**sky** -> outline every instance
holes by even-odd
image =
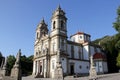
[[[104,36],[109,35],[111,36],[117,33],[114,29],[113,26],[113,21],[114,23],[117,16],[116,11],[118,7],[119,5],[120,7],[120,0],[0,0],[0,51],[2,52],[3,56],[16,55],[19,49],[21,49],[22,55],[24,55],[28,56],[33,55],[34,51],[35,31],[37,26],[43,17],[44,17],[45,21],[48,25],[49,30],[51,27],[51,21],[52,13],[55,11],[59,4],[60,4],[61,8],[65,11],[66,15],[67,19],[68,17],[67,24],[68,37],[69,39],[70,35],[74,34],[79,31],[87,33],[91,35],[91,40],[95,40],[96,39],[101,38]]]

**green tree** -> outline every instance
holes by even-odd
[[[33,55],[32,55],[28,57],[27,58],[28,62],[27,60],[28,64],[29,67],[28,68],[28,75],[32,74],[33,64]]]
[[[32,71],[33,63],[32,58],[33,60],[33,55],[32,55],[28,57],[27,58],[24,54],[22,57],[21,55],[21,62],[22,74],[25,75],[31,75]]]
[[[1,51],[0,53],[0,65],[1,67],[2,59],[3,57]]]
[[[117,15],[116,22],[113,23],[113,26],[117,32],[118,31],[120,34],[120,5],[117,10]]]
[[[114,27],[117,32],[118,30],[118,34],[117,34],[115,39],[116,41],[115,48],[116,48],[118,52],[118,56],[116,60],[117,60],[117,64],[116,64],[120,69],[120,5],[117,10],[117,15],[116,22],[113,23],[113,27]]]
[[[117,11],[117,15],[116,22],[113,23],[113,26],[114,28],[118,33],[113,36],[106,36],[100,39],[98,39],[94,41],[92,41],[96,44],[101,45],[105,52],[107,56],[108,67],[108,71],[111,72],[117,72],[118,71],[118,67],[120,67],[120,7],[118,7]]]
[[[107,56],[108,68],[108,70],[111,74],[113,72],[117,72],[118,71],[118,67],[116,66],[117,60],[116,62],[116,58],[118,55],[118,51],[116,47],[115,48],[116,43],[119,39],[119,35],[117,34],[113,35],[115,36],[106,36],[100,39],[98,39],[92,42],[96,42],[94,43],[100,45],[103,49]]]
[[[32,71],[33,63],[33,55],[32,55],[28,57],[27,58],[25,55],[21,56],[20,60],[21,58],[20,62],[21,60],[21,64],[22,74],[25,75],[31,75]],[[8,62],[7,67],[8,65],[8,71],[10,75],[10,73],[12,68],[15,63],[16,60],[14,55],[9,55],[8,58]]]
[[[8,58],[8,71],[10,75],[10,73],[12,68],[15,63],[15,59],[16,60],[14,55],[9,55]]]
[[[2,57],[2,53],[0,51],[0,57]]]
[[[120,67],[120,51],[117,58],[117,66]]]

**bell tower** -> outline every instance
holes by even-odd
[[[47,25],[44,20],[43,18],[40,23],[38,25],[36,31],[36,42],[37,42],[42,38],[48,35],[48,29]]]
[[[53,12],[51,20],[51,34],[50,34],[53,39],[53,37],[57,39],[56,40],[57,44],[56,42],[57,47],[56,45],[58,51],[59,49],[62,50],[66,51],[66,47],[67,37],[67,24],[66,26],[67,22],[67,19],[65,15],[65,12],[61,9],[60,4],[54,12]]]

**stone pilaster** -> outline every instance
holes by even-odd
[[[36,62],[36,75],[38,75],[39,71],[39,66],[38,68],[39,65],[37,60]]]

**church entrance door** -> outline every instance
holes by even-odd
[[[42,74],[42,62],[40,60],[39,67],[39,72],[41,76]]]
[[[42,71],[42,65],[40,65],[40,74]]]
[[[73,75],[74,73],[74,65],[70,65],[70,74]]]

